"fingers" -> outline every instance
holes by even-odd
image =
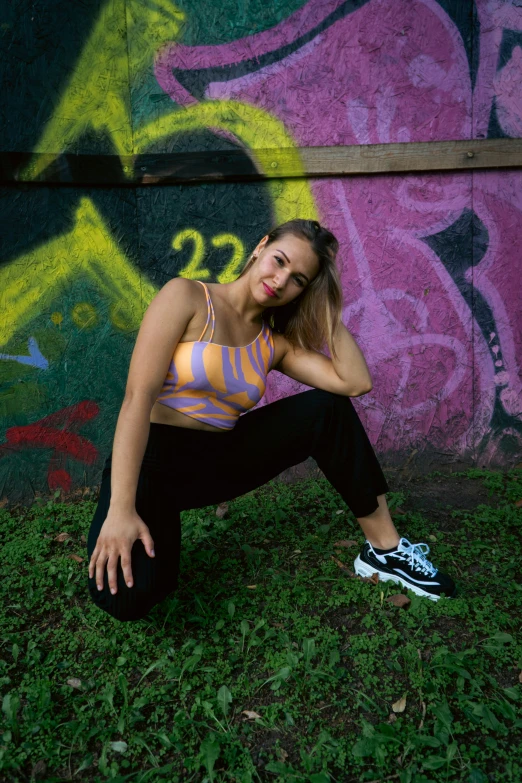
[[[108,556],[103,549],[101,550],[98,555],[95,566],[95,578],[97,586],[97,589],[101,591],[103,588],[104,578],[105,564],[108,558]]]
[[[106,557],[104,559],[99,544],[97,544],[91,556],[88,572],[90,579],[95,578],[99,589],[102,589],[103,585],[103,573]],[[101,558],[100,566],[98,566],[98,560]]]
[[[103,590],[105,569],[107,565],[108,584],[111,594],[116,594],[118,588],[117,581],[118,563],[121,559],[121,566],[125,583],[130,589],[133,585],[133,579],[131,557],[132,546],[123,541],[109,543],[98,540],[89,562],[89,578],[95,578],[98,591]],[[142,541],[148,556],[155,558],[154,543],[147,526],[144,524],[139,536]]]
[[[147,528],[140,536],[146,551],[149,557],[155,557],[154,542]]]
[[[110,553],[107,563],[107,568],[109,588],[112,595],[116,594],[117,590],[117,569],[119,557],[119,553]]]
[[[125,582],[128,588],[133,587],[133,580],[131,564],[131,558],[129,552],[123,552],[121,555],[121,565]]]
[[[95,578],[96,584],[99,591],[103,589],[105,567],[107,563],[107,569],[109,588],[112,594],[117,593],[117,567],[120,554],[117,552],[109,552],[97,546],[93,552],[89,565],[89,578]],[[125,581],[132,583],[132,576],[129,553],[125,552],[122,555],[122,563],[126,562],[126,572],[124,569]]]
[[[89,562],[88,573],[90,579],[93,578],[95,570],[95,566],[99,551],[99,548],[97,544],[95,548],[96,549],[94,549]]]

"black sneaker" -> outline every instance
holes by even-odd
[[[396,550],[385,555],[380,555],[375,552],[370,542],[366,541],[360,554],[354,561],[354,568],[357,575],[370,577],[377,572],[380,581],[391,581],[399,583],[417,594],[437,601],[443,592],[447,597],[453,597],[456,592],[455,582],[448,576],[440,572],[426,557],[429,551],[429,546],[424,543],[411,544],[407,539],[401,538]]]

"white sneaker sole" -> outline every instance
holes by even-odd
[[[420,596],[426,597],[434,601],[438,601],[441,596],[429,593],[418,586],[414,585],[397,575],[394,575],[387,572],[381,571],[369,565],[362,560],[358,555],[354,562],[354,570],[357,575],[370,578],[377,572],[380,581],[385,582],[389,581],[400,584]]]

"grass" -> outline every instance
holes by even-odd
[[[522,727],[520,611],[522,597],[520,528],[522,471],[499,474],[475,470],[442,478],[440,474],[409,483],[390,497],[400,531],[414,541],[428,541],[436,564],[456,577],[460,597],[435,603],[410,594],[411,605],[401,609],[386,600],[400,591],[396,586],[363,582],[339,566],[339,560],[350,568],[363,536],[340,497],[323,478],[292,485],[275,482],[230,503],[228,515],[219,520],[213,508],[184,512],[181,588],[140,623],[118,623],[92,605],[87,597],[85,539],[95,506],[93,498],[73,503],[45,502],[0,513],[2,577],[0,779],[8,781],[160,781],[314,783],[365,781],[497,783],[522,780]]]

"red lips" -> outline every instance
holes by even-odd
[[[272,289],[263,282],[263,285],[267,294],[273,297],[275,297],[277,296],[274,290]]]

